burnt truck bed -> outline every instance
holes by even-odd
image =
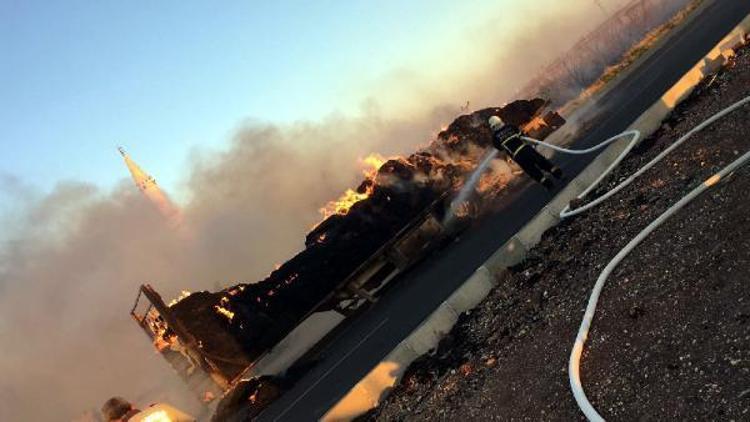
[[[207,316],[202,320],[182,320],[149,284],[145,284],[140,287],[131,315],[147,335],[156,349],[191,388],[202,397],[208,392],[214,395],[220,394],[231,386],[235,379],[252,361],[228,330],[219,321],[211,323],[216,311],[205,309],[201,314]],[[196,336],[194,332],[205,333],[210,332],[211,336]]]
[[[336,321],[306,336],[303,343],[293,335],[316,317],[333,313],[343,320],[373,302],[397,275],[411,267],[462,229],[462,219],[447,229],[443,222],[451,195],[472,169],[472,151],[490,147],[492,136],[486,122],[489,115],[499,115],[508,122],[522,127],[536,121],[536,130],[553,131],[559,123],[540,117],[546,102],[541,99],[515,101],[502,107],[479,110],[459,117],[428,146],[408,157],[388,160],[378,170],[376,176],[369,176],[357,190],[370,193],[368,197],[352,205],[346,214],[330,216],[308,234],[304,249],[260,282],[233,286],[217,292],[195,292],[168,306],[150,285],[142,285],[131,314],[161,353],[197,393],[208,398],[231,389],[240,379],[281,374],[336,327]],[[294,344],[294,353],[281,353],[287,344]],[[483,199],[490,200],[498,192],[485,193]]]
[[[401,229],[394,237],[383,245],[358,267],[310,312],[333,309],[347,316],[367,302],[375,302],[378,294],[396,275],[412,266],[441,244],[446,238],[457,233],[463,226],[463,220],[458,220],[448,228],[443,223],[450,196],[447,192]]]
[[[240,379],[269,374],[265,369],[255,367],[259,363],[272,361],[275,369],[271,375],[277,375],[293,364],[294,360],[316,345],[326,335],[327,330],[305,340],[308,344],[296,345],[299,352],[293,359],[285,356],[286,362],[279,363],[272,347],[253,353],[247,350],[254,350],[241,344],[227,325],[227,315],[218,310],[213,297],[217,293],[195,292],[168,306],[151,285],[145,284],[140,287],[131,315],[148,336],[158,351],[200,398],[217,397],[237,383]],[[456,230],[447,231],[442,223],[448,195],[446,193],[422,212],[335,287],[331,292],[302,318],[298,327],[315,314],[333,311],[342,315],[342,319],[377,299],[378,292],[399,273],[407,269],[428,254]],[[191,307],[191,319],[182,318],[180,308]],[[224,294],[231,295],[233,290],[229,288]]]

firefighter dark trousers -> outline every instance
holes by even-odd
[[[537,182],[541,183],[545,176],[543,172],[551,172],[554,166],[551,162],[539,153],[532,147],[528,145],[523,145],[512,158],[523,170],[527,174]]]

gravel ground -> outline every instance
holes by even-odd
[[[592,286],[604,266],[631,238],[686,193],[750,147],[750,107],[745,107],[691,139],[630,186],[599,207],[549,230],[527,260],[504,275],[498,286],[474,312],[463,316],[435,353],[415,362],[386,401],[362,420],[583,420],[570,392],[567,377],[567,360]],[[638,247],[612,275],[602,295],[582,363],[582,376],[588,397],[607,420],[750,420],[750,291],[746,285],[750,271],[750,171],[743,169],[676,215]],[[746,48],[710,84],[704,83],[682,104],[654,135],[644,141],[592,197],[612,187],[704,119],[750,93],[750,49]]]

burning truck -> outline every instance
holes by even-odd
[[[464,207],[457,224],[445,225],[445,214],[455,193],[491,144],[492,136],[486,122],[490,115],[500,115],[504,121],[525,128],[532,137],[543,138],[566,122],[557,113],[546,111],[546,100],[517,100],[500,108],[488,108],[458,117],[427,146],[407,157],[392,158],[378,163],[361,184],[324,208],[325,219],[308,233],[303,250],[259,282],[235,285],[217,292],[204,291],[187,294],[167,305],[149,284],[142,285],[131,314],[162,355],[205,402],[224,396],[220,411],[241,402],[259,410],[276,396],[312,358],[314,347],[349,316],[375,301],[391,280],[454,236],[471,215],[480,212],[501,194],[510,179],[510,173],[491,171],[482,176],[476,189],[478,202]]]

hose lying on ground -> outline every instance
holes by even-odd
[[[717,113],[687,133],[618,185],[595,200],[581,207],[571,210],[568,204],[559,215],[564,219],[584,212],[600,204],[627,186],[692,136],[723,117],[750,102],[750,95]],[[615,136],[593,147],[582,150],[573,150],[564,148],[527,137],[522,138],[528,141],[563,153],[572,154],[585,154],[600,149],[613,142],[628,135],[634,136],[626,148],[610,166],[587,188],[576,198],[582,199],[591,191],[619,164],[640,139],[640,132],[636,130],[630,130]]]
[[[665,221],[706,190],[714,186],[723,178],[750,161],[750,151],[749,151],[695,188],[653,221],[616,254],[600,274],[592,290],[569,360],[569,381],[575,399],[580,409],[590,421],[604,421],[603,417],[598,413],[586,396],[580,377],[580,360],[602,289],[607,279],[613,271],[627,255],[651,233]],[[579,214],[600,204],[627,186],[693,135],[730,113],[749,103],[750,95],[717,113],[699,125],[695,127],[618,185],[593,201],[579,208],[571,210],[569,204],[560,214],[560,218],[564,219]],[[627,131],[586,150],[570,150],[530,138],[523,138],[528,141],[563,153],[582,154],[596,150],[626,136],[634,137],[625,149],[609,167],[588,187],[577,198],[582,199],[592,190],[612,171],[637,143],[641,133],[637,131]]]

